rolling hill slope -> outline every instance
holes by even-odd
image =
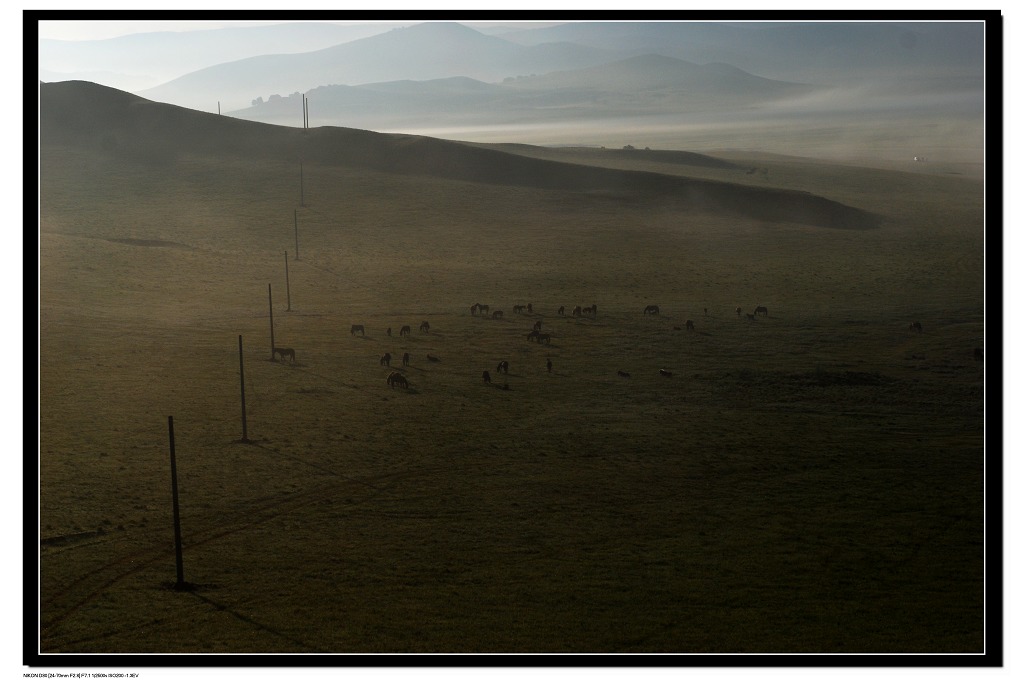
[[[149,101],[133,95],[86,82],[40,84],[40,144],[93,148],[98,153],[127,155],[152,164],[172,164],[179,156],[288,160],[332,166],[356,167],[385,173],[422,175],[488,184],[619,195],[635,200],[673,202],[683,209],[731,213],[773,222],[792,222],[825,227],[862,229],[878,226],[878,216],[810,193],[640,172],[617,170],[531,158],[496,150],[428,137],[377,133],[363,130],[327,127],[304,130],[245,121]]]

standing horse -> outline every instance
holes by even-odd
[[[425,321],[423,321],[420,326],[420,331],[425,333],[429,333],[430,326],[429,322]]]
[[[742,312],[742,308],[741,307],[737,307],[735,311],[738,317],[741,316]]]
[[[646,307],[643,312],[644,315],[657,315],[660,313],[660,309],[658,305],[651,304]]]
[[[365,337],[365,330],[364,325],[357,324],[353,324],[351,328],[351,334],[354,335],[358,332]]]
[[[481,314],[484,314],[489,312],[489,305],[483,304],[478,304],[477,307]]]
[[[475,316],[480,307],[480,306],[478,302],[470,307],[471,312],[471,316]]]
[[[916,330],[920,334],[923,330],[921,323],[919,321],[915,321],[910,324],[908,328],[911,330]]]
[[[566,315],[565,314],[565,308],[564,306],[560,306],[558,309],[557,313],[562,316]]]
[[[508,362],[504,360],[498,363],[496,371],[501,372],[508,374]]]
[[[539,340],[540,335],[541,335],[539,331],[533,330],[526,335],[527,340],[535,340],[535,339]]]
[[[411,335],[411,328],[409,325],[405,325],[401,327],[400,332],[400,337],[403,336]]]
[[[764,306],[759,305],[755,308],[754,313],[755,315],[763,313],[766,318],[768,315],[768,309]]]
[[[513,313],[516,314],[522,313],[525,309],[526,306],[522,305],[514,305],[513,308]]]
[[[274,347],[272,353],[272,359],[275,359],[278,354],[281,358],[281,362],[284,362],[286,357],[290,359],[292,363],[295,363],[295,352],[293,348]]]
[[[686,320],[685,325],[687,330],[695,330],[695,324],[693,320]]]
[[[533,312],[533,307],[532,303],[528,303],[526,307],[527,307],[527,312],[532,314]]]
[[[388,376],[386,382],[393,388],[399,385],[408,390],[408,380],[404,376],[397,372],[391,372]]]
[[[578,317],[582,315],[582,310],[581,306],[577,305],[572,311],[572,316],[574,317]]]
[[[491,383],[491,377],[488,371],[484,369],[482,377],[484,382],[487,383]]]
[[[542,321],[538,319],[533,326],[534,331],[539,331],[542,327]]]
[[[538,332],[536,341],[539,343],[544,342],[542,343],[550,344],[551,338],[551,333],[540,333]]]
[[[409,352],[405,352],[403,355],[402,364],[404,366],[408,366],[410,360],[410,356]]]
[[[493,319],[499,319],[503,318],[503,311],[499,310],[495,310],[491,315],[492,320]]]
[[[380,366],[386,366],[390,367],[391,355],[390,353],[385,353],[380,359]]]

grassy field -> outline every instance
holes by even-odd
[[[826,164],[807,159],[722,153],[720,168],[586,151],[518,151],[568,162],[815,194],[882,217],[875,229],[839,229],[686,206],[670,197],[479,183],[316,162],[304,164],[302,194],[295,159],[208,156],[192,148],[155,161],[86,144],[44,141],[41,153],[40,318],[40,650],[45,653],[595,652],[600,653],[970,653],[983,651],[984,368],[972,353],[984,338],[983,182],[969,175]],[[174,417],[187,593],[169,590],[175,579],[167,417]],[[296,349],[296,363],[271,362],[268,285],[272,286],[274,344]],[[248,443],[242,442],[238,336],[243,340]],[[477,301],[505,311],[501,321],[470,314]],[[559,316],[557,308],[595,305],[594,317]],[[390,388],[384,378],[399,367],[410,388]],[[551,345],[526,340],[538,320]],[[513,314],[513,305],[530,303],[533,314]]]

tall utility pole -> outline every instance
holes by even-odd
[[[285,261],[286,281],[287,307],[287,311],[291,311],[290,296],[290,285],[288,267],[288,255],[286,250],[285,253]]]
[[[168,425],[170,448],[170,458],[174,531],[177,580],[174,589],[179,590],[185,588],[183,565],[181,534],[176,463],[173,421],[173,416],[168,416]]]
[[[295,260],[299,259],[298,229],[297,224],[297,210],[294,210],[294,217],[295,249]]]

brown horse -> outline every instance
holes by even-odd
[[[746,316],[750,321],[755,321],[756,318],[754,314],[750,313],[747,313]]]
[[[365,337],[365,330],[364,325],[353,324],[351,328],[351,334],[354,335],[358,332]]]
[[[541,335],[539,331],[533,330],[526,335],[527,340],[539,340],[540,335]]]
[[[484,314],[489,312],[489,305],[483,304],[478,304],[477,307],[481,314]]]
[[[408,366],[410,359],[410,355],[407,351],[403,354],[402,365],[404,366]]]
[[[385,353],[380,359],[380,366],[390,366],[390,364],[392,357],[390,353]]]
[[[581,306],[577,305],[572,311],[572,316],[574,317],[578,317],[582,315],[582,310]]]
[[[514,305],[513,308],[513,313],[516,314],[522,313],[526,308],[526,306],[524,305]]]
[[[742,312],[742,308],[741,307],[737,307],[735,311],[738,317],[741,316]]]
[[[920,334],[923,330],[921,323],[919,321],[915,321],[910,324],[908,328],[911,330],[916,330]]]
[[[557,311],[558,315],[564,316],[565,314],[565,308],[564,306],[560,306]]]
[[[546,344],[550,344],[551,338],[551,333],[538,333],[536,341],[540,344],[542,342]]]
[[[695,330],[695,324],[693,320],[686,320],[685,325],[687,330]]]
[[[672,376],[672,372],[665,369],[660,369],[659,371],[661,375],[666,377],[670,377]]]
[[[496,371],[501,372],[508,374],[508,362],[504,360],[498,363]]]
[[[419,328],[421,332],[428,333],[429,333],[430,326],[429,322],[428,322],[424,320],[421,324]]]
[[[499,310],[495,310],[491,315],[492,320],[493,319],[499,319],[503,318],[503,311]]]
[[[404,376],[397,372],[391,372],[388,376],[386,381],[393,389],[396,385],[408,389],[409,384],[408,381]]]
[[[542,321],[538,319],[533,326],[534,331],[539,331],[542,327]]]
[[[293,348],[274,347],[272,353],[272,359],[276,359],[276,355],[280,355],[282,363],[286,358],[290,358],[291,362],[295,364],[295,352]]]
[[[411,328],[409,325],[405,325],[401,327],[400,332],[400,337],[402,336],[411,335]]]
[[[768,309],[764,306],[759,305],[755,308],[754,313],[755,315],[763,313],[766,318],[768,315]]]
[[[484,382],[487,383],[491,383],[491,377],[488,371],[484,369],[482,377]]]
[[[647,306],[644,310],[643,315],[657,315],[660,313],[660,309],[658,305],[651,304]]]

